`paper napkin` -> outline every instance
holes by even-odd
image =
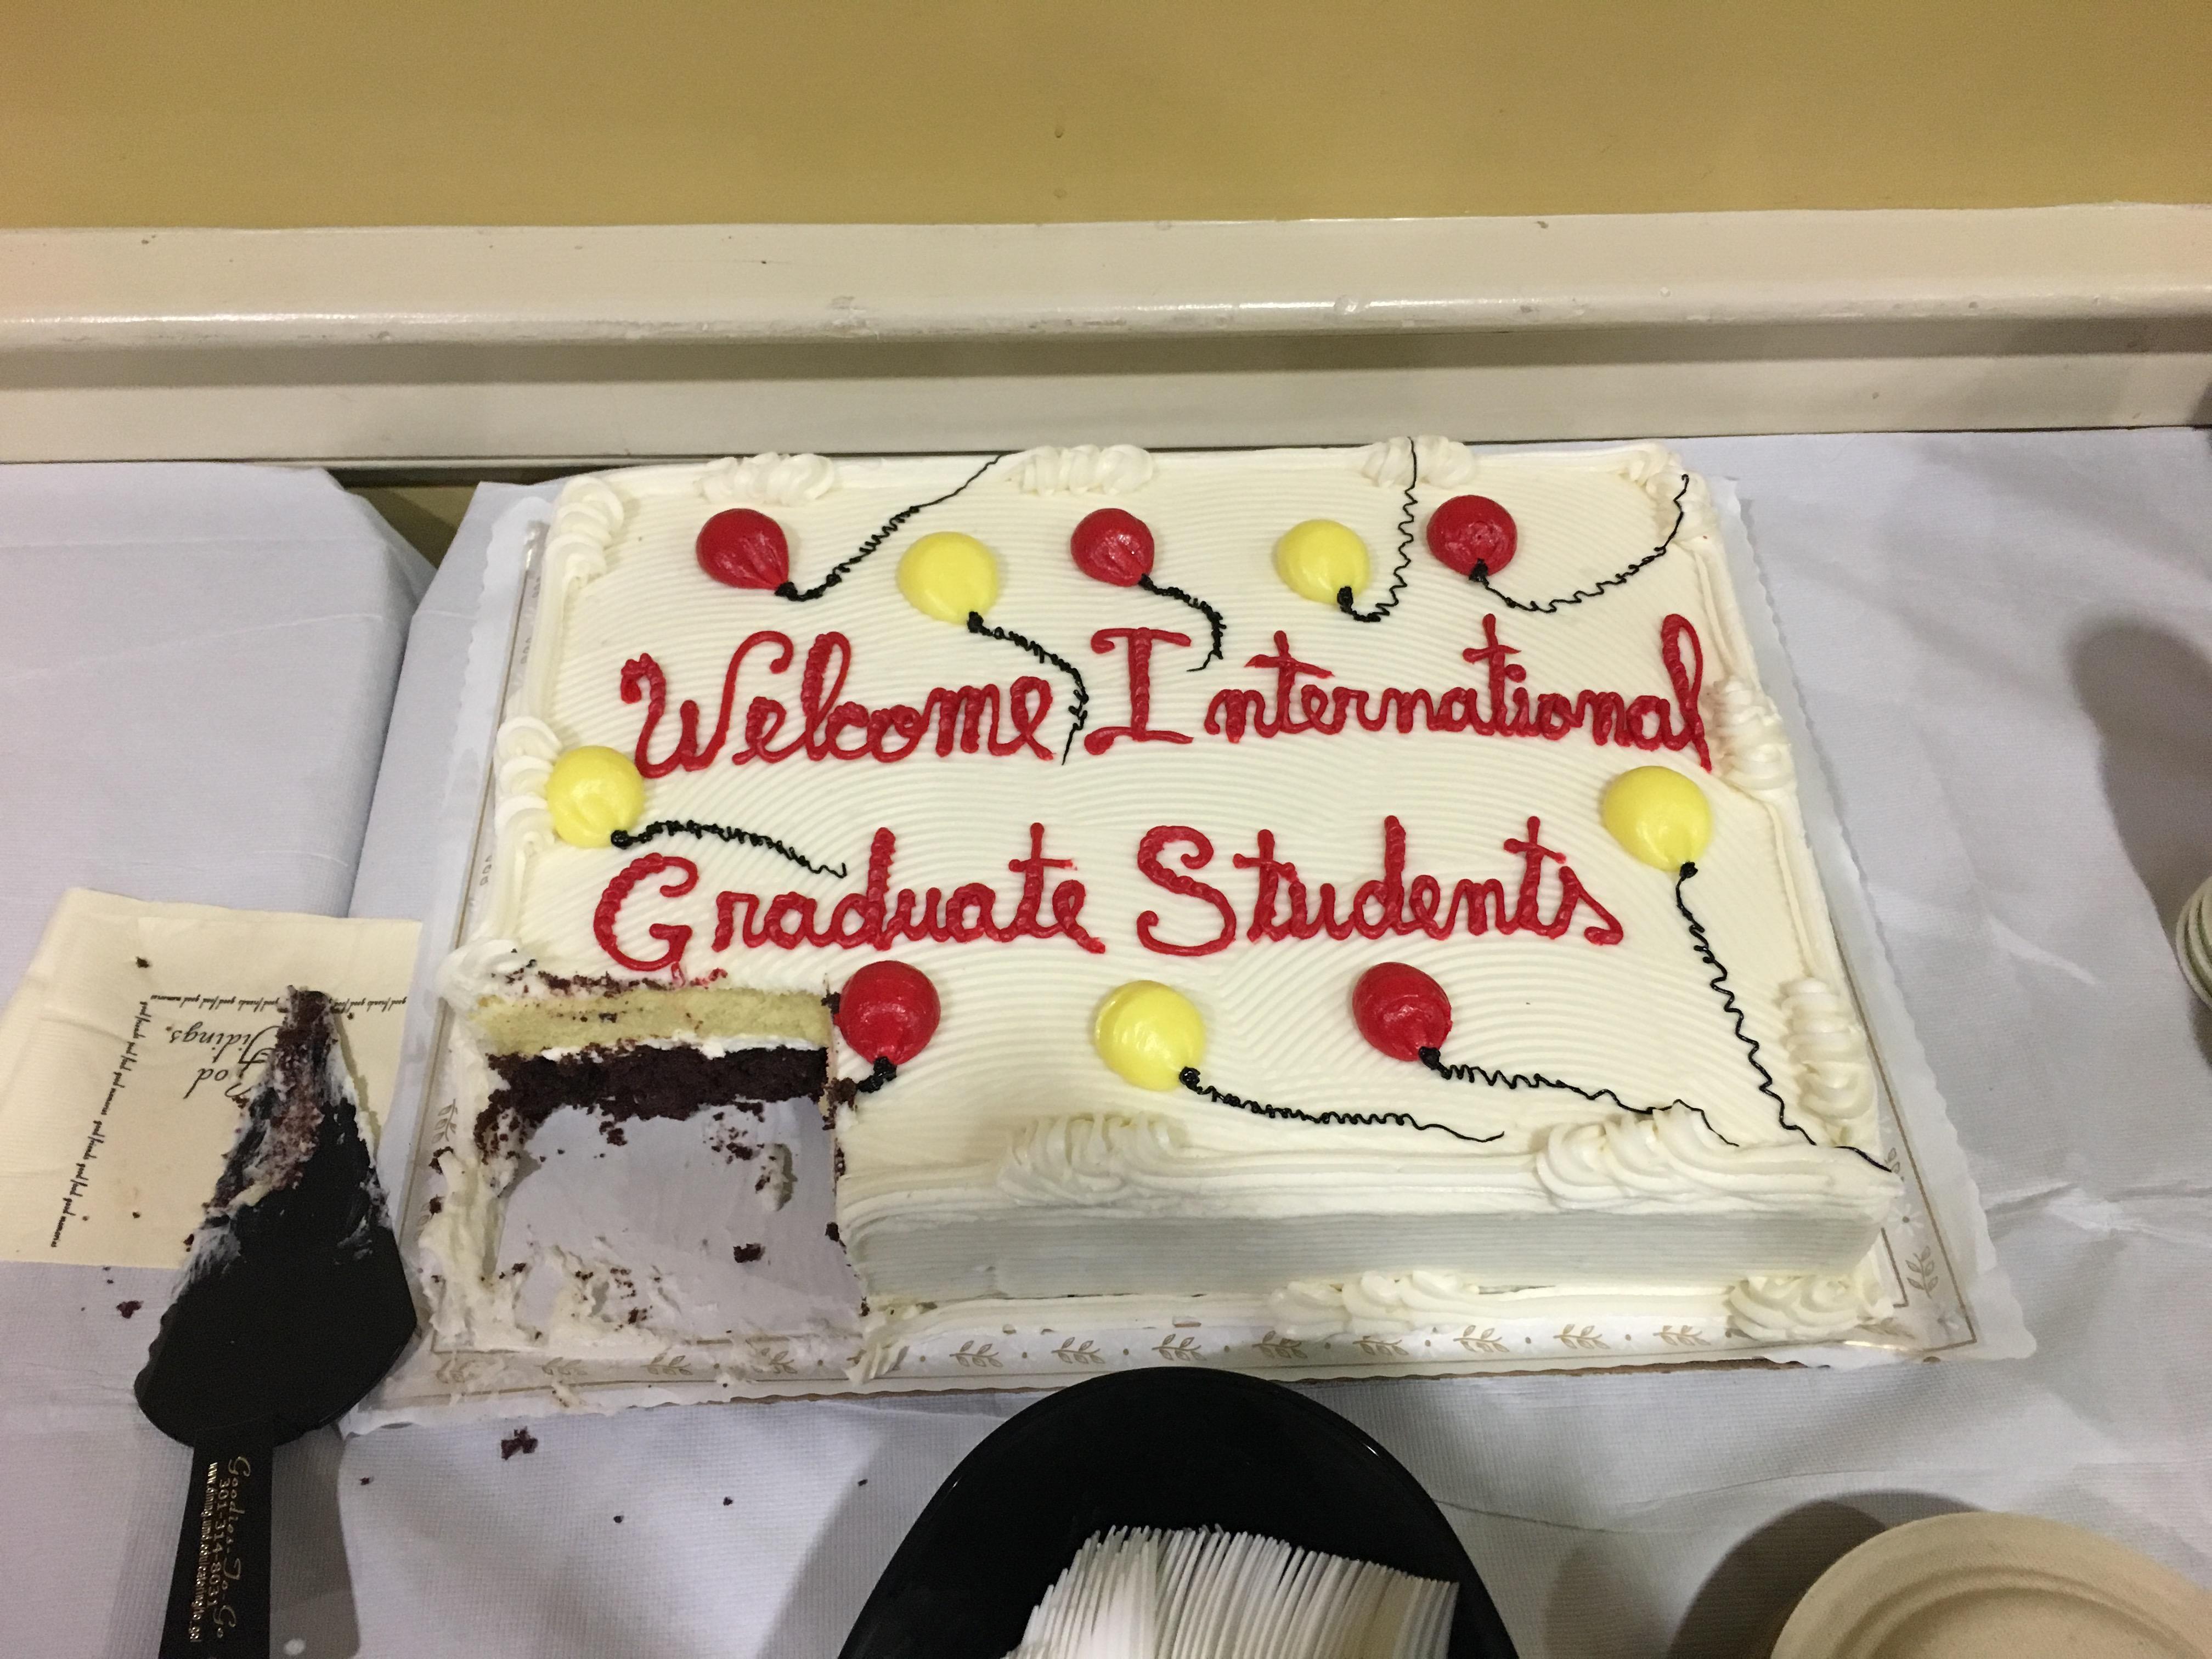
[[[418,930],[415,921],[352,920],[143,902],[74,888],[56,906],[36,955],[0,1020],[0,1259],[154,1267],[178,1266],[240,1123],[241,1098],[261,1067],[286,988],[311,985],[337,1000],[369,1125],[380,1124],[390,1101]]]

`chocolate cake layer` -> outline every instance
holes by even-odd
[[[666,1047],[588,1048],[555,1058],[540,1054],[493,1054],[486,1059],[503,1084],[475,1123],[477,1146],[489,1156],[504,1133],[524,1141],[555,1111],[566,1105],[588,1109],[612,1120],[656,1118],[684,1119],[711,1107],[818,1097],[826,1082],[826,1054],[812,1047],[760,1047],[711,1055],[686,1044]]]
[[[280,1191],[293,1185],[319,1142],[326,1114],[327,1082],[336,1033],[331,999],[317,990],[293,988],[288,991],[264,1076],[247,1102],[246,1116],[209,1204],[211,1217],[224,1212],[252,1186]]]

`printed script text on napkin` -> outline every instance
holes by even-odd
[[[32,964],[0,1020],[0,1259],[155,1267],[178,1266],[238,1129],[245,1090],[260,1071],[286,988],[308,985],[330,994],[342,1009],[346,1046],[372,1124],[381,1121],[392,1085],[418,930],[414,921],[360,921],[147,902],[74,889],[58,903]]]

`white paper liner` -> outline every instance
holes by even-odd
[[[1162,1319],[1163,1298],[1090,1298],[966,1304],[917,1315],[859,1339],[851,1304],[825,1292],[811,1322],[785,1318],[782,1331],[719,1342],[672,1340],[619,1358],[439,1346],[427,1333],[343,1425],[351,1433],[402,1421],[508,1419],[535,1413],[739,1399],[1056,1387],[1105,1370],[1156,1364],[1215,1364],[1290,1380],[1748,1363],[1850,1367],[1905,1360],[2023,1358],[2034,1348],[1993,1250],[1976,1189],[1892,973],[1805,714],[1731,483],[1708,479],[1739,605],[1762,679],[1796,754],[1802,817],[1879,1075],[1879,1104],[1905,1188],[1897,1217],[1883,1229],[1874,1261],[1893,1311],[1846,1340],[1812,1346],[1761,1343],[1732,1328],[1722,1294],[1712,1288],[1608,1293],[1602,1312],[1572,1293],[1540,1291],[1480,1297],[1478,1316],[1431,1327],[1295,1338],[1283,1334],[1265,1304],[1249,1297],[1192,1297]],[[438,842],[438,869],[450,872],[426,921],[399,1078],[381,1159],[387,1190],[402,1194],[401,1248],[415,1261],[425,1204],[438,1183],[427,1161],[453,1124],[457,1080],[448,1060],[449,1014],[434,992],[436,967],[459,942],[488,884],[490,742],[527,650],[534,560],[552,511],[547,495],[519,501],[494,527]],[[819,1187],[794,1194],[810,1214],[829,1214],[826,1158],[804,1160]]]

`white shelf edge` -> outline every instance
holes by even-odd
[[[0,460],[178,458],[312,459],[349,465],[608,459],[775,447],[862,452],[1104,440],[1174,445],[1351,441],[1418,427],[1471,438],[1548,439],[1765,431],[2160,424],[2212,422],[2212,208],[2113,205],[2016,210],[1044,226],[810,226],[0,232]]]
[[[0,349],[243,344],[721,342],[872,338],[1508,330],[1828,321],[2212,316],[2212,207],[2107,205],[1994,210],[1820,211],[1522,218],[987,226],[803,225],[0,232]]]

